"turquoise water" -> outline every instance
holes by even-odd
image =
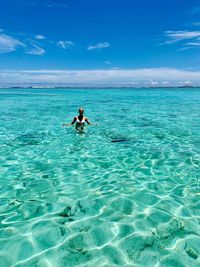
[[[90,90],[16,89],[0,89],[0,96],[0,257],[0,267],[15,266],[39,267],[84,266],[90,267],[133,266],[200,266],[200,90],[196,89],[128,89]],[[86,134],[77,134],[73,127],[61,127],[62,123],[71,121],[76,114],[79,106],[85,107],[85,115],[93,122],[100,125],[87,127]],[[117,140],[124,140],[124,142],[111,142]]]

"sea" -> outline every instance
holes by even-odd
[[[150,267],[193,267],[200,266],[200,88],[153,88],[61,89],[30,89],[11,88],[0,90],[0,267],[66,267],[71,266],[100,267],[137,267],[141,266]],[[79,107],[83,107],[90,122],[97,125],[86,125],[84,133],[78,133],[73,126],[69,127],[62,126],[63,123],[70,123],[77,114]]]

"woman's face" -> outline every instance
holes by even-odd
[[[83,115],[84,111],[83,109],[79,109],[79,114],[82,115]]]

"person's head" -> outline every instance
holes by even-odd
[[[82,115],[83,115],[84,111],[84,110],[81,106],[79,109],[79,114]]]

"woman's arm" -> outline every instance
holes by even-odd
[[[73,120],[70,124],[64,123],[66,124],[62,124],[62,126],[71,126],[75,123],[76,119],[76,118],[75,116]]]
[[[87,123],[87,124],[92,125],[97,125],[99,124],[94,124],[90,122],[86,117],[85,120]]]

